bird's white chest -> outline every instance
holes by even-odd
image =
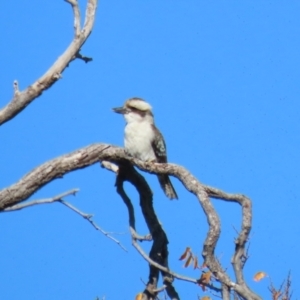
[[[156,159],[156,157],[152,147],[152,142],[154,138],[154,132],[151,124],[144,122],[134,122],[132,123],[128,123],[125,128],[125,148],[128,153],[132,156],[144,161],[151,161]]]

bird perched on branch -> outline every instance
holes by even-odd
[[[154,123],[154,118],[150,104],[140,98],[135,97],[126,101],[123,107],[113,108],[116,113],[123,114],[126,121],[125,132],[125,149],[128,154],[145,162],[150,162],[167,163],[166,147],[164,139],[161,133],[156,127]],[[157,175],[160,184],[167,197],[171,199],[178,199],[176,192],[170,180],[168,175],[162,174]]]

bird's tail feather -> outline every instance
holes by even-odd
[[[177,193],[176,192],[174,188],[168,175],[157,175],[158,177],[159,182],[164,192],[168,198],[172,200],[173,199],[178,199]]]

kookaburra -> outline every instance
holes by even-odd
[[[117,113],[123,114],[126,121],[124,143],[125,141],[125,151],[131,156],[147,162],[167,163],[166,147],[164,139],[161,133],[156,127],[154,123],[154,117],[152,111],[152,107],[146,102],[142,98],[136,98],[131,98],[126,101],[123,107],[113,108],[113,110]],[[158,177],[159,182],[167,197],[171,199],[179,199],[173,187],[168,175],[160,174]]]

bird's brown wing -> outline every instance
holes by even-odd
[[[158,129],[153,125],[152,124],[153,129],[155,132],[155,137],[153,141],[152,140],[152,145],[156,158],[156,162],[163,163],[167,163],[166,146],[165,142],[162,135]],[[166,195],[169,199],[178,199],[177,193],[176,192],[172,184],[168,175],[164,174],[158,174],[157,176],[162,189]]]
[[[151,144],[152,144],[153,149],[158,163],[167,163],[166,146],[164,139],[160,131],[153,125],[152,126],[152,127],[155,132],[155,137]]]

